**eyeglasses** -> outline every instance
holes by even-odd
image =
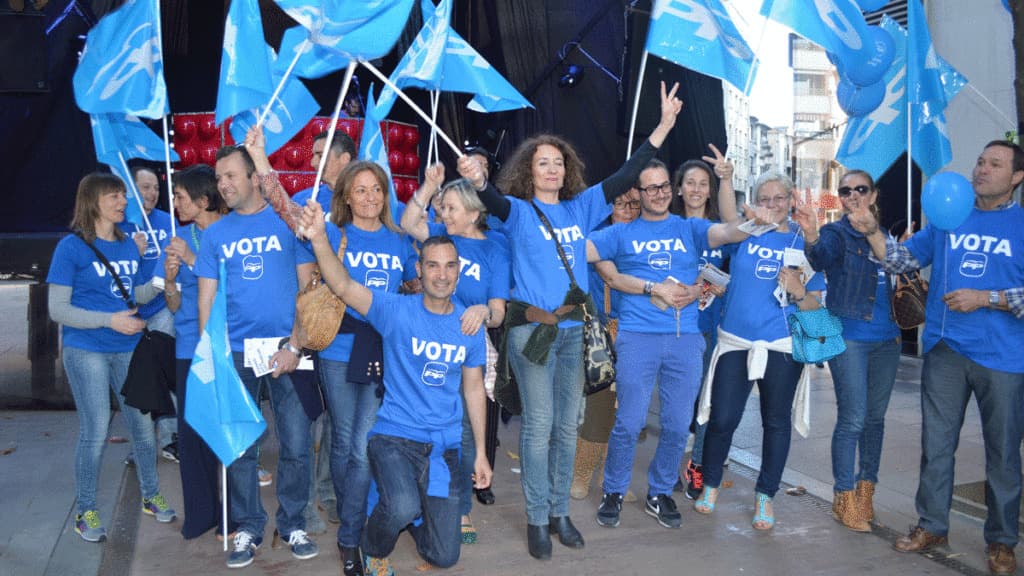
[[[671,182],[667,181],[661,184],[653,184],[646,187],[637,188],[642,192],[647,194],[650,196],[654,196],[660,193],[671,194],[671,190],[672,186]]]
[[[859,195],[864,195],[868,193],[871,189],[868,185],[859,185],[854,187],[845,186],[838,188],[838,195],[841,197],[847,197],[851,195],[855,190]]]
[[[628,201],[616,200],[613,205],[615,209],[621,209],[626,208],[636,210],[640,208],[640,201]]]
[[[785,203],[789,201],[791,197],[788,195],[783,196],[777,196],[766,198],[756,198],[756,204],[760,206],[767,206],[781,204]]]

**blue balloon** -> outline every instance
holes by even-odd
[[[875,83],[882,79],[892,63],[895,55],[895,46],[892,38],[887,31],[878,26],[869,26],[865,46],[858,54],[859,60],[854,62],[844,62],[846,75],[854,84],[861,86],[867,86]]]
[[[972,185],[964,176],[953,172],[940,172],[931,177],[925,185],[921,197],[922,208],[930,224],[944,231],[951,231],[956,229],[965,222],[973,209],[975,197]]]
[[[879,11],[888,4],[888,0],[858,0],[858,4],[862,12],[872,12]]]
[[[843,64],[839,56],[834,53],[830,52],[826,52],[826,55],[831,64],[835,67],[840,76],[844,76],[844,69]]]
[[[843,76],[837,87],[837,99],[840,107],[849,117],[860,117],[869,114],[877,108],[883,101],[886,93],[886,82],[882,80],[868,86],[858,86]]]

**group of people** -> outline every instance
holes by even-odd
[[[428,166],[422,186],[398,215],[392,212],[385,172],[373,162],[353,161],[355,148],[344,134],[316,138],[313,162],[327,155],[323,187],[288,197],[268,161],[260,128],[250,130],[243,145],[219,150],[215,170],[194,166],[174,175],[174,207],[185,226],[161,245],[159,264],[146,271],[147,244],[124,233],[125,185],[117,176],[90,173],[79,185],[71,234],[57,248],[49,274],[51,315],[65,327],[63,359],[82,423],[76,459],[77,533],[90,542],[106,537],[96,504],[96,477],[109,415],[108,388],[120,391],[132,351],[146,325],[140,306],[161,296],[176,335],[178,426],[186,539],[215,528],[233,540],[227,566],[247,567],[263,540],[267,518],[259,493],[257,442],[228,468],[228,524],[221,526],[216,457],[183,418],[188,368],[226,268],[228,332],[236,369],[254,400],[269,392],[279,443],[275,532],[300,560],[320,553],[306,526],[318,498],[333,508],[343,574],[390,574],[389,557],[402,530],[409,530],[424,561],[441,568],[457,563],[462,545],[476,542],[471,500],[489,503],[498,414],[490,394],[498,349],[506,354],[522,404],[519,450],[530,556],[550,559],[553,539],[572,549],[586,546],[569,513],[570,497],[585,498],[596,468],[602,479],[597,524],[614,528],[629,497],[633,462],[655,386],[660,397],[660,436],[648,471],[644,510],[666,528],[680,528],[683,519],[672,494],[682,490],[702,515],[714,512],[731,443],[753,385],[759,387],[764,446],[751,517],[754,529],[770,530],[776,521],[773,503],[789,453],[791,428],[807,433],[810,367],[793,359],[787,318],[796,311],[825,307],[841,319],[846,350],[830,362],[839,414],[832,441],[835,519],[852,530],[870,531],[886,413],[900,355],[900,333],[892,318],[893,274],[933,266],[924,333],[922,460],[918,527],[894,545],[901,551],[925,550],[946,540],[956,441],[971,391],[978,397],[985,437],[990,514],[984,530],[993,572],[1013,571],[1020,495],[1020,425],[1014,417],[1024,398],[1024,359],[1012,351],[1024,334],[1024,243],[1024,217],[1011,194],[1024,178],[1024,151],[1005,141],[986,145],[973,174],[977,206],[960,229],[947,233],[928,226],[901,244],[880,230],[874,180],[859,169],[846,173],[838,187],[844,217],[820,228],[814,209],[798,202],[790,178],[776,173],[758,177],[744,221],[737,209],[730,162],[712,145],[711,156],[685,162],[674,173],[656,157],[683,103],[662,84],[660,121],[648,138],[613,175],[588,188],[581,159],[563,138],[542,134],[520,144],[492,184],[488,156],[468,154],[458,159],[458,178],[446,183],[443,165]],[[295,295],[314,275],[314,267],[347,307],[337,337],[314,357],[314,371],[297,370],[307,338],[295,313]],[[614,388],[584,398],[583,319],[595,313],[614,326],[617,376]],[[158,490],[153,423],[136,409],[125,405],[145,512],[166,523],[176,516]],[[245,364],[247,340],[280,338],[264,376]],[[729,270],[728,285],[697,282],[704,266]],[[319,418],[323,432],[317,455],[312,433]],[[817,274],[791,264],[795,250]],[[695,438],[689,461],[683,460],[691,430]],[[328,497],[315,487],[329,480]],[[598,309],[586,310],[589,292]]]

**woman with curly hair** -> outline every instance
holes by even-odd
[[[539,135],[523,142],[501,172],[498,185],[508,196],[488,184],[478,161],[465,157],[459,159],[459,173],[473,184],[488,211],[504,223],[502,229],[509,238],[514,282],[506,319],[508,360],[516,376],[523,405],[520,451],[528,521],[527,541],[530,554],[539,559],[551,558],[551,533],[557,534],[563,546],[583,548],[585,540],[569,519],[569,502],[584,377],[581,302],[589,287],[585,252],[587,235],[610,214],[613,200],[628,191],[674,125],[683,103],[675,97],[678,84],[669,92],[661,85],[661,119],[649,138],[617,172],[599,184],[586,188],[583,163],[571,145],[555,135]],[[562,248],[569,270],[564,265],[553,241]],[[571,275],[579,288],[569,292]]]

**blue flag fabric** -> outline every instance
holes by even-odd
[[[827,2],[799,0],[764,0],[760,14],[792,29],[793,31],[837,56],[842,62],[857,62],[873,53],[873,49],[869,45],[867,24],[857,4],[850,0],[831,0]]]
[[[337,68],[346,66],[349,58],[370,60],[383,57],[391,50],[405,26],[414,0],[275,0],[279,7],[307,31],[309,40],[313,43],[329,49],[345,58]]]
[[[925,121],[929,121],[943,112],[949,102],[968,81],[963,76],[936,53],[931,37],[920,0],[908,0],[908,71],[907,69],[910,101],[914,107],[921,107],[920,113]]]
[[[402,209],[402,204],[398,199],[389,165],[388,153],[380,126],[380,122],[387,116],[376,106],[372,83],[367,96],[367,104],[360,142],[359,159],[372,161],[378,164],[384,171],[387,177],[389,201],[392,217],[397,219]]]
[[[282,74],[287,70],[297,53],[301,53],[291,73],[302,78],[317,79],[346,67],[349,62],[348,58],[323,46],[309,41],[309,32],[301,26],[295,26],[286,30],[282,39],[279,56],[274,67],[275,75]]]
[[[225,22],[224,36],[215,114],[215,123],[220,126],[226,119],[242,111],[266,105],[275,87],[269,60],[264,56],[266,52],[262,21],[257,0],[232,0]]]
[[[266,425],[258,405],[249,394],[234,365],[228,336],[226,278],[225,264],[221,259],[218,287],[205,328],[200,338],[188,376],[185,419],[202,438],[225,466],[229,466],[247,450],[265,431]]]
[[[290,75],[286,80],[284,86],[268,112],[262,126],[266,140],[266,154],[272,154],[283,146],[315,116],[321,107],[296,75]],[[248,129],[256,124],[262,108],[240,112],[232,121],[230,130],[235,142],[243,142]],[[283,78],[283,71],[274,70],[272,91]],[[272,63],[277,58],[272,49],[266,45],[266,50]],[[265,107],[272,93],[271,92],[260,106]]]
[[[158,0],[129,0],[124,5],[104,17],[89,31],[80,61],[73,77],[73,85],[76,102],[82,110],[91,113],[125,113],[151,118],[160,118],[169,112],[163,68]]]
[[[880,25],[893,37],[895,49],[895,57],[893,63],[883,79],[886,85],[886,94],[882,103],[872,112],[865,116],[851,119],[839,147],[836,160],[848,167],[862,169],[870,173],[874,179],[880,178],[896,159],[908,149],[907,135],[908,49],[907,31],[885,15]],[[913,136],[912,158],[927,176],[932,175],[952,160],[950,143],[946,134],[944,116],[940,114],[926,120],[919,112],[920,107],[915,107],[911,121]]]
[[[656,0],[653,9],[645,49],[650,53],[695,71],[727,81],[742,92],[749,94],[749,86],[753,86],[752,67],[756,70],[754,54],[742,37],[719,0]]]

